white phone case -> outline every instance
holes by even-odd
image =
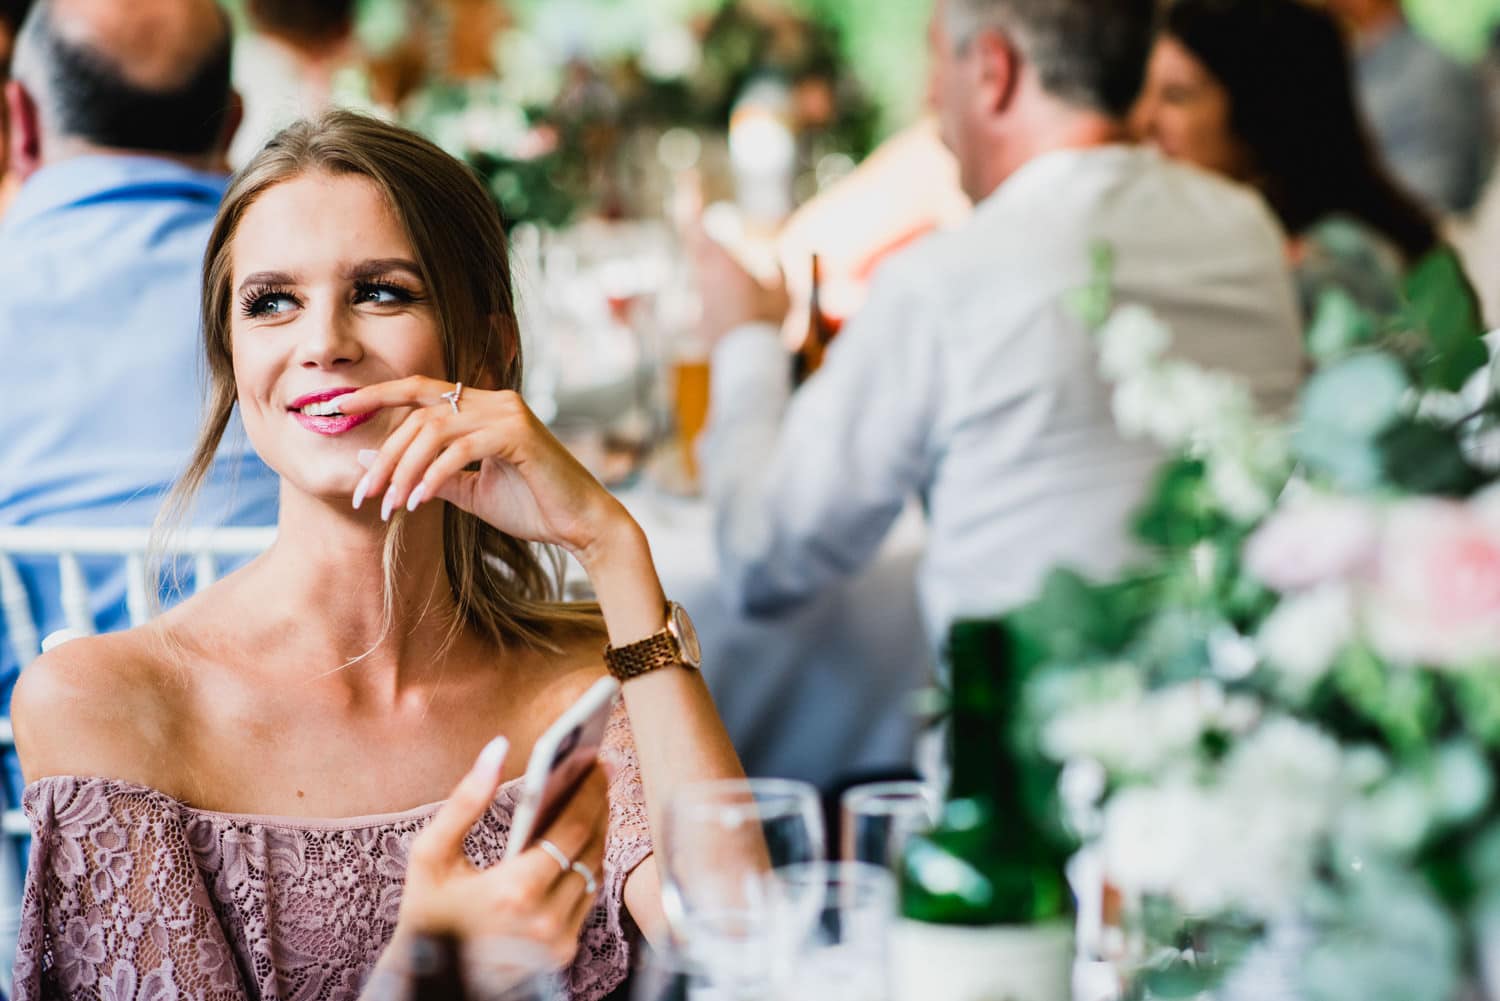
[[[570,792],[597,757],[611,710],[620,689],[619,682],[612,678],[604,678],[597,682],[552,724],[533,747],[523,781],[506,846],[506,857],[524,850],[532,841],[540,819],[550,820],[563,798]]]

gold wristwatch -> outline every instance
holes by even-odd
[[[678,603],[669,601],[667,605],[667,622],[664,629],[642,640],[619,647],[611,645],[605,648],[604,657],[609,673],[622,682],[665,667],[684,667],[698,671],[701,665],[701,651],[696,631],[685,610]]]

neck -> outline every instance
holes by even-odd
[[[443,557],[443,504],[428,504],[414,514],[399,513],[400,549],[387,614],[384,557],[388,529],[369,504],[359,513],[349,509],[347,499],[328,501],[283,486],[276,543],[256,565],[253,581],[267,621],[296,623],[298,648],[306,647],[311,656],[295,660],[316,665],[319,676],[342,664],[357,660],[360,669],[329,674],[339,684],[369,689],[392,699],[431,680],[443,669],[437,652],[448,646],[456,609]]]
[[[1054,105],[1042,112],[1036,112],[1015,123],[1015,127],[1004,136],[997,136],[975,191],[968,192],[976,203],[986,198],[1023,167],[1041,156],[1058,151],[1095,148],[1126,141],[1126,129],[1120,121],[1099,113],[1068,110],[1061,111]]]
[[[211,173],[227,172],[228,166],[223,152],[218,150],[200,154],[179,154],[163,152],[127,149],[98,145],[74,138],[49,136],[44,144],[45,153],[40,166],[47,166],[84,156],[125,156],[146,157],[176,163],[196,171]]]

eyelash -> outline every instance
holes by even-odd
[[[240,306],[242,314],[249,319],[264,315],[267,304],[276,298],[287,298],[301,305],[294,293],[286,287],[268,285],[249,288],[241,295]],[[379,292],[389,293],[401,304],[409,304],[420,301],[422,297],[415,291],[391,280],[358,280],[354,284],[356,298]]]

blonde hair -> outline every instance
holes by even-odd
[[[410,242],[436,316],[448,380],[520,391],[523,361],[512,296],[506,241],[499,213],[470,169],[415,133],[377,119],[345,111],[331,111],[281,130],[231,181],[217,216],[204,256],[201,315],[208,379],[207,417],[188,466],[165,506],[161,525],[180,523],[206,478],[237,401],[229,332],[233,305],[231,245],[244,214],[261,194],[278,184],[311,173],[364,177],[381,190]],[[512,538],[456,506],[444,505],[444,562],[456,611],[448,642],[467,624],[501,647],[511,640],[556,651],[562,634],[603,628],[597,607],[560,601],[561,558],[559,552]],[[397,516],[388,532],[383,560],[386,628],[391,626],[402,522]]]

